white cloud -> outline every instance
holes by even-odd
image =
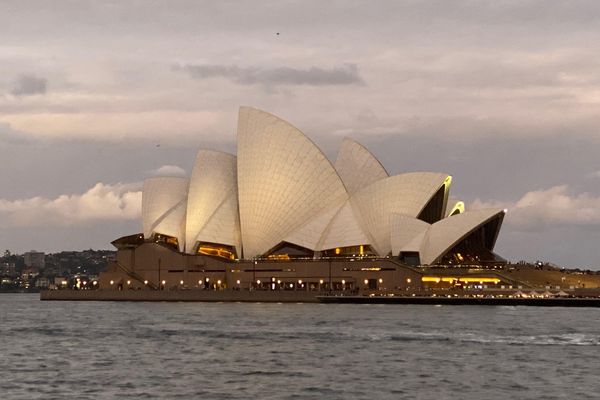
[[[503,202],[475,200],[469,208],[473,209],[492,208],[504,208],[509,209],[506,220],[507,224],[518,230],[527,231],[541,231],[549,227],[576,225],[583,226],[600,225],[600,197],[596,197],[588,193],[573,194],[569,193],[568,185],[558,185],[545,190],[531,191],[526,193],[517,202]]]
[[[23,74],[18,77],[19,78],[15,81],[13,89],[12,88],[11,93],[15,96],[27,96],[39,94],[45,94],[47,89],[47,81],[45,78],[41,78],[34,75]]]
[[[150,171],[150,175],[155,176],[171,176],[184,177],[187,175],[186,171],[182,168],[178,166],[174,165],[164,165],[154,170]]]
[[[98,183],[83,194],[65,194],[53,199],[41,197],[35,197],[26,199],[12,200],[0,199],[0,220],[7,219],[8,225],[17,226],[41,226],[54,225],[61,226],[83,224],[96,221],[117,220],[127,220],[138,219],[141,214],[141,183],[125,184],[119,183],[114,185]]]
[[[589,179],[590,178],[600,178],[600,170],[598,171],[591,172],[590,174],[588,174]]]

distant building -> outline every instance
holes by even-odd
[[[44,289],[49,287],[50,283],[49,279],[45,277],[40,277],[36,280],[35,287],[40,288],[44,288]]]
[[[16,268],[14,263],[10,263],[4,262],[5,263],[0,263],[0,276],[7,277],[16,276]]]
[[[34,267],[42,270],[45,266],[45,253],[32,250],[28,252],[24,253],[24,263],[26,267]]]
[[[39,268],[35,267],[27,267],[25,268],[24,268],[21,274],[21,277],[24,279],[34,278],[34,277],[38,276],[40,272]]]

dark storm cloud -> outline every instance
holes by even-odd
[[[37,77],[33,75],[23,74],[18,77],[14,83],[11,93],[16,96],[26,96],[40,94],[45,94],[47,90],[47,80],[43,78]]]
[[[364,82],[359,74],[357,65],[352,64],[347,64],[340,67],[336,67],[329,69],[325,69],[317,67],[313,67],[306,69],[300,69],[288,67],[277,67],[273,68],[257,67],[240,67],[236,65],[212,65],[208,64],[200,65],[187,64],[182,66],[175,66],[174,69],[186,71],[192,77],[196,79],[208,79],[218,77],[228,79],[235,83],[242,85],[252,85],[256,84],[271,85],[301,85],[318,86],[363,84]]]

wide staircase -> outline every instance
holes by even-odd
[[[142,276],[131,270],[121,263],[119,261],[115,260],[115,264],[125,273],[130,277],[142,284],[144,284],[147,286],[153,289],[159,289],[156,285],[149,281],[145,284],[145,280]]]

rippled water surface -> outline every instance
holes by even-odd
[[[0,298],[0,399],[68,398],[89,399],[114,398],[302,399],[600,399],[600,309],[583,309],[519,307],[396,305],[362,305],[195,303],[39,302],[38,295],[2,294]]]

